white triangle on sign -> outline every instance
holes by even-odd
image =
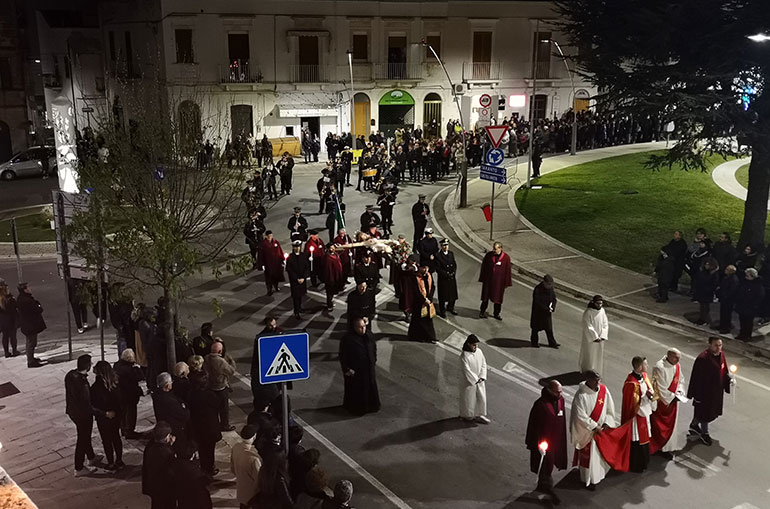
[[[506,132],[508,131],[509,127],[508,125],[494,125],[492,126],[486,126],[485,128],[488,136],[492,144],[496,148],[498,148]]]
[[[304,371],[284,342],[283,342],[265,375],[265,377],[277,376],[289,374],[303,373]]]

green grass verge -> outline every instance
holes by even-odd
[[[725,161],[717,155],[710,159],[707,172],[685,172],[678,168],[655,171],[645,168],[643,164],[650,153],[614,157],[574,166],[542,177],[537,183],[544,187],[536,190],[519,189],[514,198],[523,215],[541,230],[575,248],[605,261],[642,273],[651,274],[659,248],[669,241],[674,230],[682,230],[689,243],[697,227],[704,227],[713,239],[722,231],[730,232],[734,240],[738,238],[743,218],[744,202],[724,192],[711,179],[711,169]]]
[[[748,174],[749,164],[745,164],[739,168],[736,172],[735,176],[737,180],[744,188],[748,188],[748,179],[749,181]]]
[[[51,230],[48,217],[44,214],[34,214],[15,218],[19,240],[20,242],[27,242],[54,241],[56,239],[54,230]],[[0,242],[12,242],[11,224],[10,220],[0,221]]]

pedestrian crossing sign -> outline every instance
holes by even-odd
[[[266,384],[309,379],[309,337],[307,333],[290,333],[271,336],[259,337],[257,347],[259,351],[260,368],[259,375],[259,384]]]

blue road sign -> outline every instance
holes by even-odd
[[[294,333],[289,334],[259,337],[258,344],[260,364],[259,379],[260,384],[266,384],[309,379],[309,337],[307,333]]]
[[[503,167],[493,166],[482,164],[480,170],[480,179],[493,182],[500,184],[507,184],[507,170]]]
[[[504,151],[498,148],[494,148],[489,150],[486,154],[485,158],[485,162],[489,165],[494,166],[499,166],[503,163],[504,159]]]

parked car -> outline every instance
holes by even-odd
[[[52,146],[35,146],[27,149],[13,156],[10,160],[0,164],[0,179],[5,180],[13,180],[18,177],[42,177],[43,173],[43,159],[47,157],[48,161],[49,175],[55,175],[57,171],[56,156],[56,149]]]

